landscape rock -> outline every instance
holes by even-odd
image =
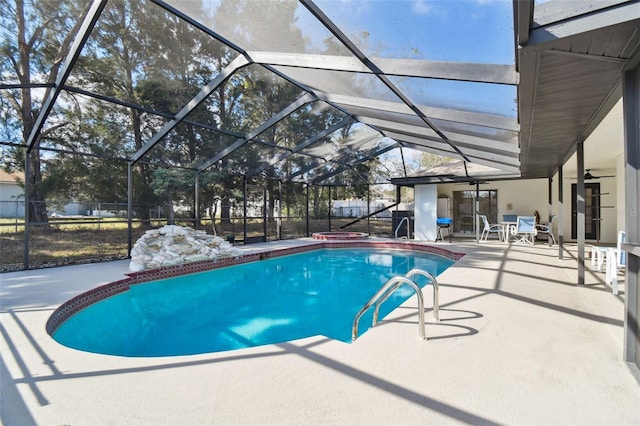
[[[147,231],[141,238],[137,240],[131,252],[130,271],[135,272],[186,263],[213,259],[238,256],[242,254],[241,250],[235,247],[224,239],[219,237],[207,234],[205,231],[173,225],[167,225],[160,228]]]

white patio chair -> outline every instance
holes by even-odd
[[[534,245],[534,239],[536,234],[535,217],[533,216],[518,216],[516,222],[516,226],[514,231],[514,235],[518,238],[515,242],[521,244],[530,245]]]
[[[615,248],[611,247],[607,248],[606,263],[606,272],[605,281],[607,284],[612,286],[612,293],[617,296],[618,293],[618,279],[617,275],[619,270],[626,268],[626,254],[621,245],[626,241],[626,235],[625,231],[618,231],[617,245]]]
[[[601,272],[604,265],[604,261],[607,254],[607,250],[611,247],[603,246],[591,246],[591,256],[590,254],[591,262],[591,266],[597,266],[598,272]]]
[[[490,224],[487,219],[486,215],[479,215],[484,225],[484,227],[479,241],[487,241],[488,235],[492,233],[497,233],[500,241],[504,240],[503,236],[504,230],[503,226],[499,224]]]
[[[555,218],[555,214],[550,216],[550,221],[546,224],[536,224],[536,229],[538,234],[547,234],[549,239],[551,240],[552,244],[552,245],[557,243],[553,234],[553,222]]]

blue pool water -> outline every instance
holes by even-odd
[[[208,353],[283,342],[315,335],[322,335],[350,343],[352,322],[356,313],[390,277],[404,274],[414,268],[420,268],[436,276],[453,263],[451,259],[426,253],[379,249],[324,249],[131,286],[130,290],[98,302],[72,316],[58,328],[53,337],[61,344],[84,351],[123,356],[163,356]],[[405,284],[380,308],[381,319],[412,295],[414,290]],[[360,335],[371,325],[371,311],[360,320]],[[428,284],[425,278],[417,277],[416,282],[421,286]],[[427,306],[432,305],[431,291],[426,298]]]

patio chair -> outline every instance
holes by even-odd
[[[552,244],[556,244],[556,241],[552,231],[553,224],[554,218],[555,220],[555,215],[551,215],[550,217],[550,221],[546,224],[536,224],[536,228],[537,234],[547,234],[549,239],[551,240]]]
[[[591,262],[591,266],[597,266],[598,272],[601,272],[604,265],[604,261],[607,254],[607,252],[610,247],[604,246],[591,246],[591,256],[590,254]]]
[[[517,216],[515,231],[516,243],[530,245],[534,245],[534,239],[536,234],[535,217],[533,216]]]
[[[605,282],[612,286],[612,293],[617,296],[618,293],[618,282],[617,275],[619,270],[626,268],[626,254],[621,245],[626,241],[626,235],[625,231],[618,231],[617,245],[615,248],[611,247],[607,248],[606,263],[606,271]]]
[[[503,241],[503,237],[504,229],[502,225],[498,224],[490,224],[487,219],[486,215],[479,215],[484,225],[484,227],[479,241],[487,241],[489,234],[493,233],[497,233],[500,241]]]
[[[503,221],[506,222],[511,222],[515,223],[517,220],[517,215],[509,214],[504,214],[503,217]]]

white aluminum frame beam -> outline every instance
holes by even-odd
[[[365,65],[355,57],[345,56],[255,51],[246,52],[254,62],[264,65],[281,66],[322,70],[372,74],[377,73],[394,76],[437,79],[509,85],[517,85],[519,80],[518,74],[514,66],[508,65],[443,61],[435,61],[408,59],[370,58],[376,64],[379,71],[375,71]]]
[[[450,137],[457,145],[475,148],[485,148],[495,152],[504,152],[519,155],[520,149],[516,139],[512,142],[503,141],[459,133],[449,132]],[[364,123],[373,126],[382,131],[386,132],[393,132],[442,142],[435,133],[430,128],[400,123],[394,121],[384,120],[360,116],[357,118]]]
[[[557,14],[544,17],[547,25],[531,28],[526,46],[533,46],[544,44],[544,49],[549,49],[548,43],[556,41],[564,42],[568,38],[593,31],[604,30],[610,26],[619,26],[627,22],[632,26],[638,26],[633,21],[640,19],[640,5],[635,1],[621,3],[614,1],[610,7],[597,10],[585,10],[581,6],[572,11],[567,9],[566,2],[555,0]],[[545,7],[553,8],[553,4],[544,3]]]
[[[185,21],[195,28],[196,28],[222,43],[228,47],[245,56],[247,56],[246,51],[239,46],[215,32],[192,17],[184,13],[163,1],[161,0],[149,0],[164,9],[173,15]]]
[[[529,33],[533,18],[534,0],[513,0],[514,10],[514,23],[516,26],[516,35],[517,39],[516,42],[520,45],[526,44],[529,40]]]
[[[440,147],[433,147],[433,146],[417,144],[406,141],[399,141],[404,147],[448,157],[459,159],[456,153],[452,152]],[[474,159],[474,163],[502,170],[512,174],[516,174],[520,177],[521,172],[519,167],[496,163],[495,161],[491,161],[484,158],[476,157],[469,155]]]
[[[521,129],[516,118],[512,118],[503,116],[458,110],[440,108],[418,105],[417,107],[426,115],[430,118],[439,120],[511,131],[517,132]],[[325,101],[339,106],[352,111],[355,107],[362,111],[376,111],[407,115],[407,117],[415,118],[413,112],[403,103],[366,98],[356,97],[316,91],[316,95],[321,99]],[[363,115],[370,115],[366,113]]]
[[[475,162],[483,162],[483,164],[510,171],[519,170],[520,162],[518,157],[502,155],[475,149],[465,148],[465,154],[474,159]],[[427,147],[435,149],[439,149],[448,156],[457,156],[457,154],[446,145],[441,142],[434,141],[430,141],[400,134],[386,133],[388,137],[395,139],[402,144],[409,143],[414,146],[423,147]]]

